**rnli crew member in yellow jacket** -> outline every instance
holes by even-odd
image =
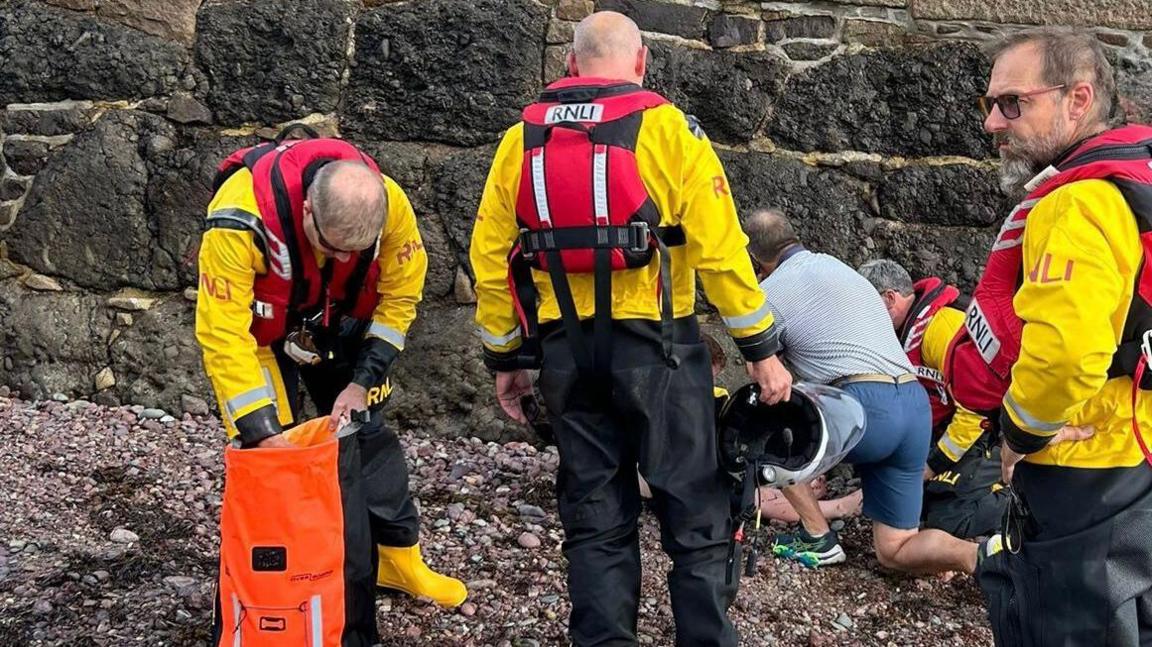
[[[577,25],[567,78],[552,84],[504,136],[492,164],[473,233],[470,256],[477,279],[477,317],[486,363],[495,373],[497,399],[510,417],[523,422],[520,400],[531,388],[523,357],[542,361],[538,385],[551,419],[560,454],[557,491],[572,608],[567,632],[576,646],[635,644],[641,570],[637,523],[641,507],[635,465],[651,488],[653,508],[661,524],[663,547],[673,562],[668,578],[678,646],[735,646],[739,639],[727,613],[740,577],[729,555],[732,526],[728,487],[718,466],[710,360],[694,316],[696,275],[743,355],[765,401],[777,402],[789,396],[792,379],[778,359],[777,331],[754,276],[726,177],[712,146],[696,122],[659,95],[642,89],[647,52],[635,23],[619,13],[599,11]]]
[[[985,130],[994,135],[1002,158],[1001,183],[1022,201],[1006,216],[968,310],[968,325],[954,353],[972,352],[994,378],[1009,366],[1010,381],[1001,403],[1002,464],[1018,498],[1010,503],[1003,538],[1004,551],[983,560],[980,575],[997,641],[1000,645],[1131,646],[1152,644],[1152,472],[1134,425],[1146,435],[1152,424],[1152,400],[1147,379],[1133,388],[1143,362],[1140,343],[1152,325],[1152,283],[1146,238],[1152,227],[1152,127],[1111,125],[1116,87],[1113,72],[1098,40],[1087,31],[1045,29],[1010,35],[995,48],[987,95],[981,98]],[[1052,443],[1064,425],[1094,428],[1094,435],[1074,442]]]
[[[285,447],[281,431],[300,421],[298,391],[301,378],[320,413],[331,413],[334,424],[354,411],[371,411],[369,423],[358,433],[371,528],[378,555],[378,585],[431,599],[443,606],[456,607],[468,594],[462,582],[433,572],[424,564],[419,545],[419,514],[409,494],[406,461],[397,434],[384,427],[382,408],[391,390],[387,372],[403,347],[422,294],[427,261],[412,208],[399,184],[380,173],[371,160],[345,141],[310,138],[263,150],[264,156],[236,154],[236,163],[218,176],[218,188],[210,204],[199,256],[200,287],[197,300],[196,334],[229,438],[238,437],[246,447]]]
[[[932,276],[914,283],[906,269],[892,259],[877,259],[864,263],[858,270],[880,293],[902,345],[928,394],[933,413],[932,445],[925,468],[925,497],[921,516],[924,527],[940,529],[956,537],[971,539],[992,535],[999,530],[1008,495],[1001,480],[1000,455],[988,418],[956,405],[949,393],[949,381],[954,377],[943,374],[944,361],[954,339],[964,325],[964,312],[954,307],[960,291]]]

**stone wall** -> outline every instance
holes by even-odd
[[[402,427],[504,440],[522,433],[496,416],[471,329],[472,296],[466,261],[470,226],[495,142],[544,84],[560,76],[574,23],[594,9],[619,9],[637,19],[651,47],[650,84],[696,115],[722,154],[740,208],[777,204],[793,215],[811,247],[836,253],[852,264],[880,255],[896,257],[914,270],[971,286],[1006,203],[995,187],[995,161],[972,100],[983,91],[988,65],[978,45],[996,35],[1034,24],[1070,24],[1093,30],[1112,54],[1133,119],[1152,106],[1152,15],[1132,0],[1020,0],[1008,6],[974,0],[824,0],[810,3],[713,0],[408,0],[246,0],[0,0],[0,381],[31,397],[70,396],[204,413],[210,400],[192,333],[196,249],[214,165],[230,150],[273,134],[281,123],[300,120],[363,145],[407,189],[414,203],[431,261],[424,304],[398,371],[399,390],[391,409]]]

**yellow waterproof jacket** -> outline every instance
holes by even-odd
[[[694,314],[697,272],[709,300],[716,306],[746,360],[758,360],[778,353],[779,344],[771,313],[755,277],[724,170],[707,137],[675,106],[668,104],[644,111],[636,147],[638,171],[661,216],[660,227],[681,225],[688,243],[670,248],[673,316],[684,317]],[[521,332],[508,283],[508,255],[519,233],[515,210],[524,150],[522,123],[506,131],[491,166],[472,235],[470,258],[476,278],[477,306],[476,319],[487,358],[512,355],[521,344]],[[655,259],[645,267],[612,272],[612,318],[661,320],[656,288],[660,265]],[[594,316],[593,274],[568,274],[577,314],[583,319]],[[559,310],[547,272],[533,271],[533,279],[540,296],[540,323],[559,320]]]
[[[945,430],[930,453],[928,463],[936,472],[943,472],[958,462],[986,431],[988,422],[985,417],[961,406],[952,399],[954,412]],[[935,313],[925,329],[921,347],[921,359],[925,367],[941,372],[952,340],[964,325],[965,313],[952,307],[943,307]]]
[[[292,416],[271,348],[258,346],[249,329],[252,324],[255,276],[267,272],[265,260],[250,229],[210,228],[204,233],[199,252],[200,287],[197,295],[196,336],[202,350],[206,372],[219,400],[221,415],[230,438],[238,432],[236,421],[273,405],[280,425],[292,423]],[[377,287],[380,296],[353,379],[382,398],[387,387],[387,369],[404,346],[406,333],[416,315],[416,306],[420,302],[428,262],[411,205],[398,183],[384,176],[389,207],[378,255],[380,271]],[[246,169],[240,169],[221,186],[208,207],[208,215],[225,210],[236,210],[262,218],[253,190],[252,174]],[[323,265],[324,256],[317,254],[316,261]]]
[[[1011,385],[1002,404],[1011,424],[1005,424],[1005,434],[1049,438],[1064,424],[1095,427],[1095,435],[1087,440],[1053,444],[1024,458],[1036,464],[1084,468],[1134,467],[1144,459],[1132,432],[1131,378],[1108,379],[1107,372],[1122,336],[1143,254],[1135,216],[1116,186],[1105,180],[1082,180],[1060,187],[1040,200],[1029,213],[1023,235],[1023,283],[1012,304],[1024,323],[1020,356],[1012,370]],[[1142,429],[1152,429],[1152,397],[1142,392],[1135,411]]]

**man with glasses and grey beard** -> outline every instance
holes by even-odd
[[[995,46],[987,96],[980,98],[985,130],[994,135],[1002,161],[1002,187],[1021,201],[1007,216],[996,239],[951,356],[949,371],[978,377],[953,384],[953,395],[960,405],[993,417],[1004,440],[1001,454],[1003,477],[1016,491],[1004,520],[1003,551],[982,550],[978,574],[989,604],[990,618],[998,645],[1135,645],[1152,643],[1152,479],[1140,433],[1152,420],[1152,399],[1140,391],[1151,387],[1141,343],[1152,328],[1152,269],[1145,267],[1145,235],[1152,230],[1152,127],[1110,125],[1115,99],[1114,73],[1092,33],[1047,29],[1014,34]],[[1094,435],[1076,442],[1052,443],[1064,425],[1094,428]]]

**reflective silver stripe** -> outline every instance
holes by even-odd
[[[1000,232],[1002,236],[1005,233],[1019,229],[1022,229],[1026,226],[1027,220],[1025,219],[1009,221],[1004,224]]]
[[[1064,426],[1064,422],[1051,423],[1041,421],[1034,417],[1018,405],[1011,394],[1012,393],[1008,393],[1005,398],[1004,403],[1007,408],[1014,413],[1027,427],[1044,432],[1057,432]]]
[[[477,330],[479,335],[484,342],[492,346],[503,346],[520,337],[522,335],[520,326],[516,326],[513,330],[502,336],[498,336],[487,332],[483,327],[478,327]]]
[[[958,461],[967,452],[960,447],[945,433],[939,440],[938,445],[952,456],[954,461]]]
[[[312,647],[324,647],[323,642],[323,624],[322,599],[320,595],[314,595],[310,601],[311,643]]]
[[[607,145],[595,145],[593,156],[593,186],[595,215],[598,226],[607,226],[609,222],[607,187]]]
[[[290,253],[286,244],[271,232],[266,231],[268,246],[268,263],[269,269],[282,279],[286,280],[290,280],[292,275],[292,267]]]
[[[1010,214],[1009,218],[1016,213],[1022,210],[1031,208],[1038,204],[1040,200],[1038,197],[1033,199],[1025,200],[1019,203],[1015,206]]]
[[[252,231],[263,239],[265,235],[263,224],[257,215],[238,208],[226,208],[212,211],[207,217],[207,222],[220,221],[225,221],[234,222],[242,225]]]
[[[552,226],[546,191],[544,161],[544,148],[539,148],[532,152],[532,178],[535,201],[539,220],[548,227]]]
[[[403,350],[407,336],[392,328],[376,322],[373,322],[365,335],[377,337],[390,343],[398,349]]]
[[[233,592],[232,598],[235,626],[233,632],[233,647],[241,647],[241,641],[242,637],[241,633],[242,619],[241,615],[243,611],[238,596]]]
[[[1008,249],[1022,245],[1022,237],[1014,239],[998,241],[992,246],[992,251],[999,251],[1004,249]]]
[[[236,412],[245,407],[266,398],[275,399],[270,393],[269,385],[264,385],[243,393],[227,401],[226,406],[230,417],[234,421],[236,417]]]
[[[766,301],[755,312],[744,315],[732,317],[722,317],[725,324],[729,329],[737,329],[752,326],[764,319],[770,312],[770,306]]]

